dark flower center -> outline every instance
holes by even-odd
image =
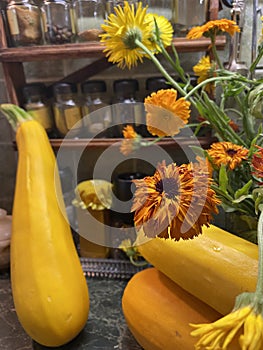
[[[236,151],[232,149],[228,149],[226,153],[230,156],[233,157],[235,156],[237,152]]]
[[[179,189],[178,182],[173,178],[166,178],[162,180],[161,180],[156,183],[156,191],[160,193],[166,192],[166,197],[170,199],[174,198],[179,195]]]

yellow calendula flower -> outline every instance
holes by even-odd
[[[241,164],[243,160],[246,160],[249,152],[248,149],[247,149],[242,146],[234,144],[230,142],[217,142],[212,144],[210,148],[207,151],[208,154],[214,165],[215,165],[220,168],[221,164],[228,166],[230,170],[234,170],[236,168]]]
[[[161,41],[163,46],[165,47],[170,46],[173,38],[173,28],[170,22],[164,16],[160,16],[157,14],[150,13],[146,15],[146,19],[150,24],[151,22],[152,30],[152,36],[151,40],[153,44],[153,50],[161,51],[161,50],[158,44],[159,40]]]
[[[216,68],[214,63],[212,63],[209,56],[203,56],[199,61],[193,68],[195,75],[199,77],[198,78],[197,82],[198,84],[204,81],[209,78],[213,77],[215,74],[215,70]],[[211,94],[214,94],[215,88],[215,84],[213,83],[207,83],[204,90]]]
[[[126,0],[124,3],[124,7],[118,5],[115,9],[116,15],[115,13],[111,13],[105,23],[101,25],[101,27],[105,33],[101,34],[101,43],[105,44],[106,48],[104,50],[109,62],[117,63],[118,67],[123,68],[127,67],[130,68],[137,65],[138,61],[142,62],[144,57],[146,57],[146,53],[138,46],[138,41],[142,43],[147,48],[152,49],[152,42],[150,39],[152,35],[152,26],[146,18],[146,8],[142,8],[142,4],[140,2],[136,11],[134,5],[130,5]]]
[[[217,213],[217,206],[219,202],[210,186],[212,181],[209,177],[209,174],[203,165],[189,163],[178,166],[170,163],[167,167],[164,161],[157,169],[153,176],[147,176],[143,179],[133,181],[136,187],[132,209],[135,213],[134,218],[135,225],[139,230],[142,226],[144,232],[147,237],[152,238],[157,236],[176,240],[193,238],[201,233],[203,225],[209,226],[209,223],[212,217],[212,213]]]
[[[165,90],[160,90],[155,93],[153,93],[145,99],[144,103],[146,112],[146,123],[148,131],[153,135],[156,135],[160,137],[167,136],[173,136],[179,133],[180,129],[184,127],[188,122],[190,115],[190,102],[182,98],[177,99],[177,91],[174,89],[169,89]]]
[[[232,36],[236,32],[240,32],[240,28],[238,26],[235,21],[226,19],[217,19],[219,20],[214,20],[206,22],[204,25],[200,26],[193,27],[188,33],[187,36],[188,39],[198,39],[204,36],[210,37],[221,34],[221,33],[225,32],[231,35]]]
[[[248,325],[248,321],[253,323],[257,316],[253,311],[253,310],[250,306],[246,306],[230,313],[222,318],[212,323],[208,324],[191,324],[189,325],[196,329],[191,332],[192,336],[199,338],[195,346],[195,350],[206,350],[219,349],[226,350],[231,343],[237,335],[240,330],[244,330],[244,334],[240,338],[241,344],[245,344],[250,336],[251,336]],[[262,348],[254,347],[249,347],[242,346],[241,350],[249,349],[254,350]],[[246,330],[243,328],[246,323]],[[249,341],[249,345],[252,343]]]

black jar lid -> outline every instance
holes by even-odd
[[[135,79],[120,79],[114,81],[113,86],[115,92],[121,92],[124,94],[132,94],[139,90],[139,86],[138,81]]]
[[[150,93],[155,92],[162,89],[167,89],[171,88],[171,85],[167,83],[167,80],[163,77],[151,77],[146,80],[146,91],[147,89]]]
[[[102,80],[92,80],[84,82],[81,85],[81,91],[84,93],[91,93],[102,92],[106,92],[106,83]]]
[[[22,89],[24,98],[26,99],[32,96],[36,96],[38,95],[43,96],[47,96],[47,89],[44,83],[38,82],[34,83],[29,83],[25,85]]]
[[[64,94],[77,93],[77,85],[72,83],[68,83],[64,82],[65,83],[57,83],[53,85],[53,91],[54,95],[60,94]]]

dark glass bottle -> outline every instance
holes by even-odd
[[[166,79],[163,77],[151,77],[146,80],[146,84],[145,84],[147,95],[146,97],[150,95],[152,93],[162,89],[167,89],[171,88],[171,85],[168,84]]]

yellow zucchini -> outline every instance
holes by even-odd
[[[209,323],[218,319],[222,316],[210,307],[187,292],[180,287],[170,279],[155,268],[148,268],[137,273],[130,279],[124,291],[122,299],[122,309],[128,327],[138,343],[142,346],[144,350],[193,350],[196,339],[189,334],[194,329],[189,326],[189,323]],[[229,349],[238,349],[237,341]]]
[[[68,342],[78,335],[85,325],[88,317],[89,309],[89,297],[88,288],[73,240],[69,224],[67,220],[54,153],[51,147],[44,128],[35,120],[27,120],[27,114],[18,107],[13,105],[5,104],[1,108],[13,125],[20,121],[16,134],[16,140],[19,154],[12,217],[11,254],[11,281],[14,304],[19,321],[30,337],[40,344],[51,347],[60,346]]]
[[[211,224],[209,228],[203,227],[203,234],[191,240],[175,242],[171,240],[165,240],[161,238],[155,238],[143,244],[138,247],[140,254],[150,263],[187,291],[201,300],[219,312],[224,315],[231,311],[234,305],[236,296],[241,293],[247,291],[254,292],[256,287],[258,266],[258,252],[257,245],[240,238]],[[141,231],[138,238],[138,242],[143,239]]]

